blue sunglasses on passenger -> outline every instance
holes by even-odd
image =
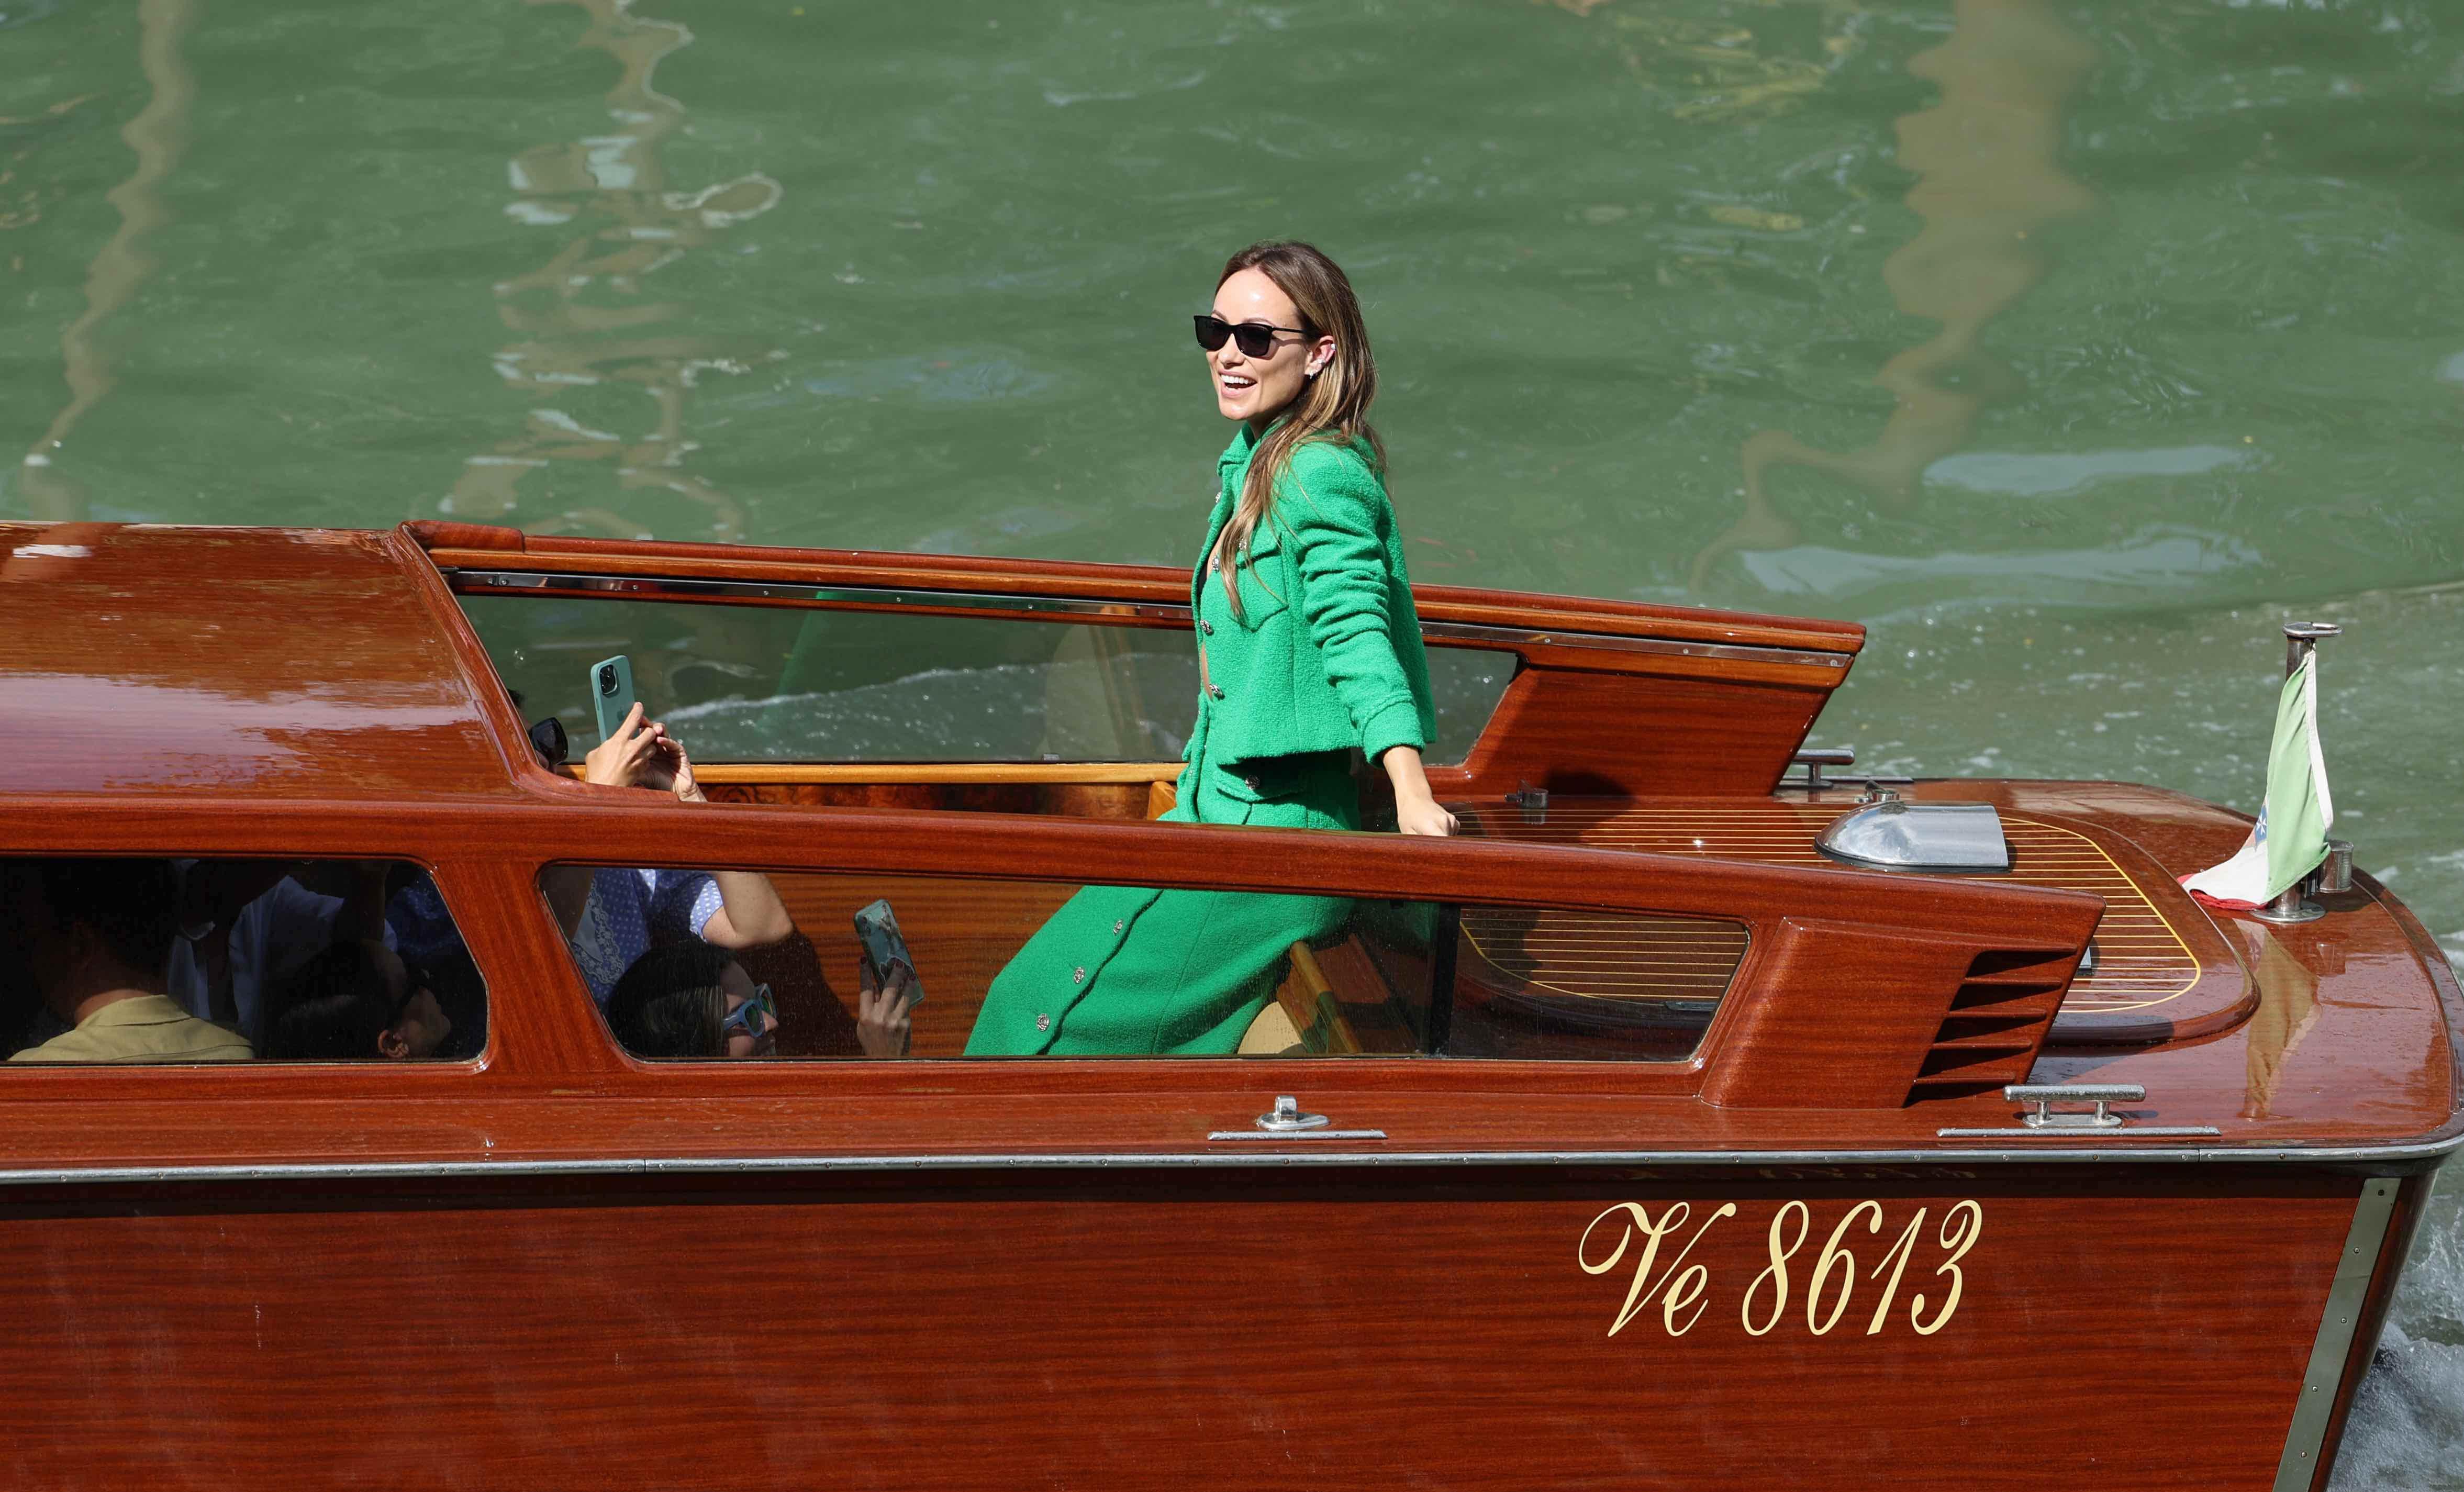
[[[756,986],[752,996],[728,1014],[722,1022],[720,1037],[722,1043],[740,1033],[754,1040],[756,1054],[762,1054],[775,1043],[776,1004],[770,985],[763,983]]]

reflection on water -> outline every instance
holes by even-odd
[[[1823,16],[1822,61],[1764,48],[1753,28],[1728,12],[1698,17],[1657,6],[1614,11],[1610,21],[1621,38],[1627,67],[1667,87],[1674,97],[1668,110],[1671,117],[1693,123],[1745,124],[1770,119],[1794,110],[1822,88],[1839,60],[1855,49],[1855,24],[1871,8],[1861,0],[1815,0]],[[1605,0],[1554,0],[1562,8],[1588,15]],[[1731,208],[1726,220],[1748,226],[1769,225],[1734,215],[1750,209]]]
[[[2095,52],[2041,0],[1957,0],[1949,39],[1909,59],[1906,71],[1940,87],[1939,103],[1898,120],[1899,164],[1919,177],[1904,198],[1925,227],[1883,264],[1883,278],[1900,312],[1941,323],[1936,336],[1889,359],[1874,379],[1894,396],[1895,407],[1873,445],[1845,453],[1820,450],[1778,428],[1756,431],[1742,446],[1744,516],[1693,560],[1692,582],[1699,587],[1713,562],[1736,549],[1782,549],[1796,541],[1797,528],[1771,506],[1767,476],[1774,466],[1802,465],[1850,481],[1891,506],[1909,503],[1926,468],[1967,447],[1987,406],[2015,396],[2022,384],[2010,366],[1980,344],[1985,328],[2044,278],[2051,266],[2041,235],[2048,227],[2091,213],[2099,195],[2059,165],[2065,105],[2095,63]]]
[[[683,318],[685,307],[643,298],[645,278],[777,206],[782,194],[779,182],[758,171],[694,189],[670,189],[661,149],[687,120],[685,106],[653,86],[657,64],[694,40],[686,25],[636,16],[633,0],[526,0],[579,7],[591,22],[576,46],[605,52],[622,70],[606,102],[614,124],[609,134],[532,147],[510,162],[507,215],[521,225],[576,231],[539,268],[495,285],[500,319],[518,339],[494,354],[495,372],[536,402],[521,432],[471,458],[438,512],[475,521],[515,521],[535,532],[588,531],[622,537],[642,536],[641,524],[602,506],[568,506],[551,516],[524,514],[519,488],[525,477],[555,461],[606,465],[622,489],[661,489],[681,497],[697,516],[684,533],[671,526],[662,537],[737,540],[748,536],[740,503],[684,469],[695,445],[685,433],[685,408],[698,379],[709,372],[742,373],[754,362],[784,356],[772,346],[700,335],[648,335],[648,329]],[[631,400],[579,404],[588,390],[632,391],[651,402],[646,429]]]
[[[120,216],[118,229],[92,260],[84,282],[85,311],[65,328],[59,340],[61,373],[72,394],[23,459],[14,486],[31,516],[71,521],[86,516],[86,494],[55,463],[80,421],[115,385],[112,358],[97,335],[107,321],[129,302],[159,266],[144,247],[147,237],[172,217],[157,189],[178,164],[188,139],[197,84],[182,55],[182,42],[195,21],[195,0],[138,0],[138,63],[151,93],[146,105],[122,128],[121,137],[136,156],[135,170],[106,196]],[[0,24],[40,19],[49,7],[20,14],[14,6],[0,14]],[[77,99],[55,107],[56,113],[85,101]]]

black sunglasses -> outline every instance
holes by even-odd
[[[530,742],[551,767],[563,765],[568,758],[569,740],[560,718],[549,715],[530,725],[526,733]]]
[[[1228,339],[1236,340],[1241,351],[1246,357],[1262,359],[1267,357],[1274,342],[1274,333],[1286,332],[1306,338],[1311,335],[1306,329],[1282,327],[1257,322],[1229,323],[1211,314],[1198,314],[1193,318],[1197,343],[1208,353],[1221,349]]]

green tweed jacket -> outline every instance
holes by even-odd
[[[1425,653],[1394,510],[1366,447],[1312,439],[1294,450],[1267,521],[1260,522],[1239,578],[1243,614],[1236,620],[1204,562],[1241,493],[1256,440],[1244,423],[1220,460],[1221,487],[1192,587],[1217,708],[1211,711],[1209,757],[1222,762],[1356,747],[1373,762],[1391,746],[1426,748],[1435,740],[1435,722]]]

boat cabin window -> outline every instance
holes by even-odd
[[[687,745],[697,762],[1149,762],[1177,759],[1194,718],[1199,687],[1196,648],[1186,630],[1072,620],[1072,612],[1028,618],[857,609],[816,609],[548,596],[466,594],[459,598],[506,686],[524,696],[530,713],[558,715],[580,753],[598,740],[593,666],[623,654],[638,699]],[[1433,761],[1458,761],[1485,724],[1515,666],[1509,652],[1434,647],[1428,650],[1441,743]],[[955,597],[952,605],[988,604],[990,598]]]
[[[1397,1056],[1672,1063],[1692,1056],[1746,952],[1746,927],[1717,919],[1225,891],[1201,891],[957,876],[729,872],[740,902],[775,894],[794,931],[768,943],[727,947],[694,935],[692,921],[721,899],[716,871],[550,867],[540,880],[548,905],[566,904],[576,965],[618,1044],[640,1060],[1006,1056]],[[902,1031],[874,989],[920,991]],[[574,877],[590,880],[586,910],[573,921]]]
[[[432,880],[417,866],[396,861],[179,859],[122,857],[0,858],[0,1048],[18,1064],[142,1064],[274,1060],[307,1062],[455,1061],[476,1057],[486,1044],[487,1007],[483,981]]]

